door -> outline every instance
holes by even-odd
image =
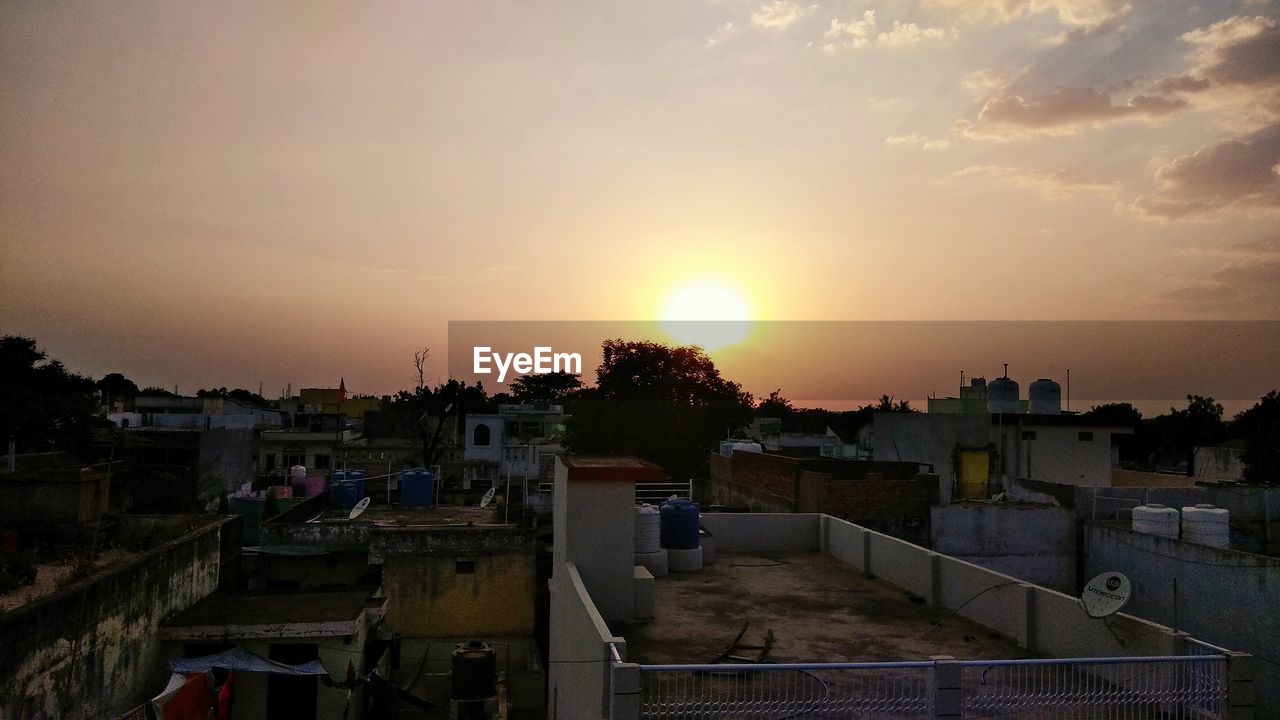
[[[978,500],[985,499],[988,485],[989,455],[988,450],[962,450],[959,455],[958,495],[960,499],[973,499]]]

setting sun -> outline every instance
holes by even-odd
[[[697,281],[679,286],[666,297],[660,316],[664,331],[674,339],[682,343],[697,345],[708,351],[742,343],[750,333],[751,309],[743,294],[736,287],[717,281]]]

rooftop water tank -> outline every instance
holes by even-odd
[[[734,452],[743,452],[762,453],[763,449],[760,443],[743,441],[732,443],[731,448],[731,454]]]
[[[290,474],[291,482],[295,483],[299,483],[304,481],[306,477],[306,468],[302,465],[295,465],[290,468]]]
[[[1000,377],[988,383],[988,412],[994,414],[998,413],[1005,414],[1014,414],[1020,412],[1020,403],[1019,386],[1017,382],[1007,377]]]
[[[1182,507],[1182,540],[1222,548],[1230,547],[1229,534],[1229,513],[1227,509],[1217,508],[1210,504],[1198,504],[1194,507]]]
[[[970,379],[970,387],[975,388],[987,388],[987,382],[985,377],[974,377]]]
[[[334,471],[331,478],[330,487],[330,498],[332,503],[341,508],[348,510],[352,509],[359,501],[365,497],[364,473],[359,471]]]
[[[641,554],[658,552],[661,548],[660,538],[661,534],[660,512],[656,507],[646,504],[636,506],[635,521],[635,554]]]
[[[700,514],[698,506],[687,499],[679,498],[672,498],[660,506],[660,543],[662,548],[691,550],[699,547],[699,524]]]
[[[1044,378],[1034,381],[1029,388],[1029,412],[1033,414],[1041,414],[1056,415],[1061,413],[1061,386],[1053,380]]]
[[[434,472],[425,468],[412,468],[401,472],[401,504],[406,507],[430,507],[434,505]]]
[[[458,644],[451,655],[451,699],[463,701],[485,700],[496,695],[496,653],[490,644],[479,641],[471,641],[464,644]]]
[[[1177,539],[1179,535],[1179,514],[1176,509],[1153,503],[1139,506],[1134,508],[1132,516],[1132,531],[1170,538]]]

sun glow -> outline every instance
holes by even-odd
[[[660,315],[663,331],[679,343],[697,345],[709,351],[742,343],[750,333],[751,309],[743,294],[735,288],[722,282],[702,280],[685,284],[677,288],[667,296]]]

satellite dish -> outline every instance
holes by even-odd
[[[479,503],[479,508],[485,508],[493,501],[497,487],[493,487],[486,492]]]
[[[351,510],[349,514],[349,520],[354,520],[366,510],[371,503],[371,498],[365,497],[358,502]]]
[[[1127,577],[1117,572],[1106,572],[1096,576],[1085,585],[1080,598],[1081,605],[1092,618],[1102,618],[1118,612],[1125,604],[1131,595],[1131,583]]]

